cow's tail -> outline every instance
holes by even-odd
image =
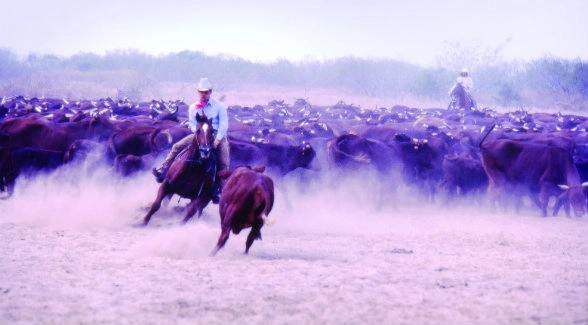
[[[259,202],[263,202],[259,207],[260,211],[260,215],[263,221],[264,225],[270,226],[276,223],[277,219],[275,217],[269,218],[269,214],[273,206],[273,202],[272,191],[269,189],[267,184],[263,181],[263,189],[256,189],[256,195],[260,199]]]
[[[277,220],[275,217],[269,218],[269,217],[265,215],[265,212],[262,216],[262,218],[265,226],[266,225],[271,226],[275,224]]]
[[[485,140],[493,129],[495,128],[496,124],[497,123],[493,123],[485,134],[479,142],[478,146],[481,150],[482,149],[482,145]]]

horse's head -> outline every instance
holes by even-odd
[[[200,115],[198,112],[196,116],[197,124],[196,132],[194,138],[195,144],[198,148],[200,157],[202,159],[209,159],[212,151],[214,139],[213,135],[212,120],[207,118],[205,114]]]

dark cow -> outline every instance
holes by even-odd
[[[249,142],[230,137],[229,141],[230,145],[231,163],[231,170],[241,165],[262,165],[266,167],[268,173],[276,176],[281,177],[298,168],[305,168],[309,169],[316,155],[315,149],[308,143],[303,143],[297,146],[292,146],[280,145],[269,143],[263,143]]]
[[[366,184],[359,187],[366,191],[374,190],[374,201],[376,209],[382,208],[386,203],[390,203],[396,207],[396,195],[398,186],[402,181],[402,174],[403,163],[399,154],[391,147],[376,139],[366,138],[362,136],[353,134],[345,134],[327,142],[327,154],[330,164],[334,167],[337,184],[342,178],[347,176],[358,177],[355,181]]]
[[[115,173],[120,176],[129,176],[134,174],[140,171],[149,169],[154,163],[158,155],[148,154],[139,156],[131,154],[119,154],[114,157],[113,168]]]
[[[394,149],[402,159],[403,165],[403,175],[405,183],[417,187],[428,201],[434,202],[437,189],[440,185],[443,177],[442,166],[443,157],[451,151],[450,142],[454,140],[445,134],[419,130],[412,130],[409,132],[387,127],[369,127],[362,130],[360,134],[367,138],[378,139]]]
[[[109,147],[113,156],[121,154],[140,156],[148,154],[155,154],[171,147],[172,141],[171,136],[167,133],[163,133],[161,129],[157,127],[140,125],[135,125],[113,133],[109,139]]]
[[[0,126],[0,145],[4,147],[18,148],[19,147],[26,147],[65,152],[75,140],[82,139],[90,139],[100,141],[106,140],[117,128],[106,118],[99,116],[84,119],[78,122],[54,123],[45,119],[23,118],[11,119],[3,122]]]
[[[470,156],[465,150],[460,154],[446,154],[442,163],[443,177],[442,187],[444,190],[448,202],[457,197],[462,197],[474,194],[479,194],[488,187],[488,178],[484,170],[481,162],[479,158]]]
[[[374,167],[378,172],[386,174],[392,170],[398,168],[399,161],[399,157],[398,153],[384,143],[376,139],[372,139],[353,134],[345,134],[329,141],[327,150],[331,160],[338,167],[354,169],[362,168],[366,166]]]
[[[105,140],[116,128],[109,120],[100,116],[87,118],[78,122],[54,123],[44,118],[32,117],[15,118],[4,121],[0,126],[0,146],[5,153],[2,158],[2,166],[0,170],[0,178],[3,178],[6,186],[11,190],[15,180],[13,171],[19,171],[26,160],[19,160],[19,150],[24,150],[29,155],[44,156],[57,154],[61,156],[61,162],[73,142],[79,139],[86,139]],[[45,158],[36,158],[42,161]]]
[[[108,155],[108,147],[103,143],[92,140],[82,139],[78,139],[73,142],[65,153],[64,160],[65,163],[74,162],[83,162],[89,160],[106,160]]]
[[[422,192],[425,198],[430,202],[434,202],[437,189],[443,179],[442,162],[445,155],[449,153],[449,147],[447,143],[438,136],[431,136],[419,139],[411,138],[404,134],[397,134],[394,138],[394,144],[398,149],[404,163],[404,177],[408,184],[416,185]]]
[[[113,162],[112,158],[109,154],[107,143],[84,139],[80,139],[73,142],[70,146],[64,157],[64,162],[68,168],[74,168],[85,173],[85,174],[89,176],[102,169],[109,168]]]
[[[489,179],[488,193],[493,204],[498,198],[515,195],[517,200],[521,194],[530,196],[540,207],[542,216],[546,216],[548,201],[551,196],[561,197],[561,191],[557,188],[561,185],[567,187],[566,198],[573,208],[576,216],[582,216],[584,212],[584,194],[579,175],[571,155],[567,150],[562,148],[504,139],[498,139],[480,143],[482,161],[484,169]]]
[[[584,203],[586,208],[588,208],[588,161],[576,161],[575,164],[579,174],[580,180],[582,184],[584,192]],[[569,188],[565,186],[560,186],[561,192],[559,195],[553,210],[553,216],[557,216],[559,209],[563,206],[567,216],[570,217],[569,204],[570,206],[568,195]]]
[[[235,234],[239,234],[241,230],[250,227],[252,228],[247,238],[244,254],[248,254],[250,247],[255,239],[261,239],[261,227],[267,222],[267,218],[273,207],[274,201],[274,185],[271,178],[263,174],[265,167],[258,167],[254,169],[248,166],[240,166],[231,171],[225,170],[219,172],[219,177],[227,178],[226,183],[223,189],[219,205],[219,209],[221,220],[221,233],[216,246],[212,252],[212,255],[216,254],[225,244],[229,237],[231,231]]]
[[[6,191],[10,197],[14,192],[15,182],[19,175],[29,176],[33,176],[40,172],[46,172],[54,170],[59,167],[64,163],[64,158],[65,152],[59,151],[38,149],[29,147],[20,147],[18,148],[3,148],[0,152],[0,191]]]

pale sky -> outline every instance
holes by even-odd
[[[531,1],[513,0],[473,1],[453,0],[407,0],[397,1],[375,0],[299,0],[295,1],[265,0],[216,0],[212,1],[186,0],[105,0],[99,1],[61,0],[44,1],[36,0],[2,0],[2,27],[0,31],[0,48],[9,49],[20,55],[32,53],[65,56],[81,53],[103,54],[118,50],[135,50],[154,55],[174,53],[185,50],[198,51],[211,55],[226,54],[257,62],[271,62],[281,58],[293,61],[308,60],[322,60],[351,56],[363,58],[390,58],[427,66],[435,64],[437,57],[443,54],[449,44],[458,44],[462,47],[489,50],[505,45],[500,54],[507,60],[516,59],[528,60],[548,56],[563,58],[588,60],[588,0]]]

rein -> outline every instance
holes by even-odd
[[[217,165],[216,162],[216,155],[212,152],[210,157],[207,161],[206,170],[205,168],[205,173],[210,173],[212,170],[212,178],[213,184],[216,180]],[[182,160],[189,163],[195,163],[198,165],[204,165],[204,161],[201,158],[199,151],[199,147],[195,147],[196,152],[198,152],[198,156],[196,159],[187,157]],[[203,188],[206,182],[206,178],[202,180],[199,186],[199,189],[197,193],[197,197],[201,195]],[[186,148],[178,154],[178,157],[182,153],[191,149],[192,145]]]
[[[207,173],[210,172],[211,168],[214,170],[213,173],[212,179],[213,183],[216,181],[216,168],[217,170],[216,158],[214,154],[212,154],[208,167],[206,171]],[[202,192],[204,184],[206,183],[206,180],[203,180],[198,191],[197,196],[200,196]]]

